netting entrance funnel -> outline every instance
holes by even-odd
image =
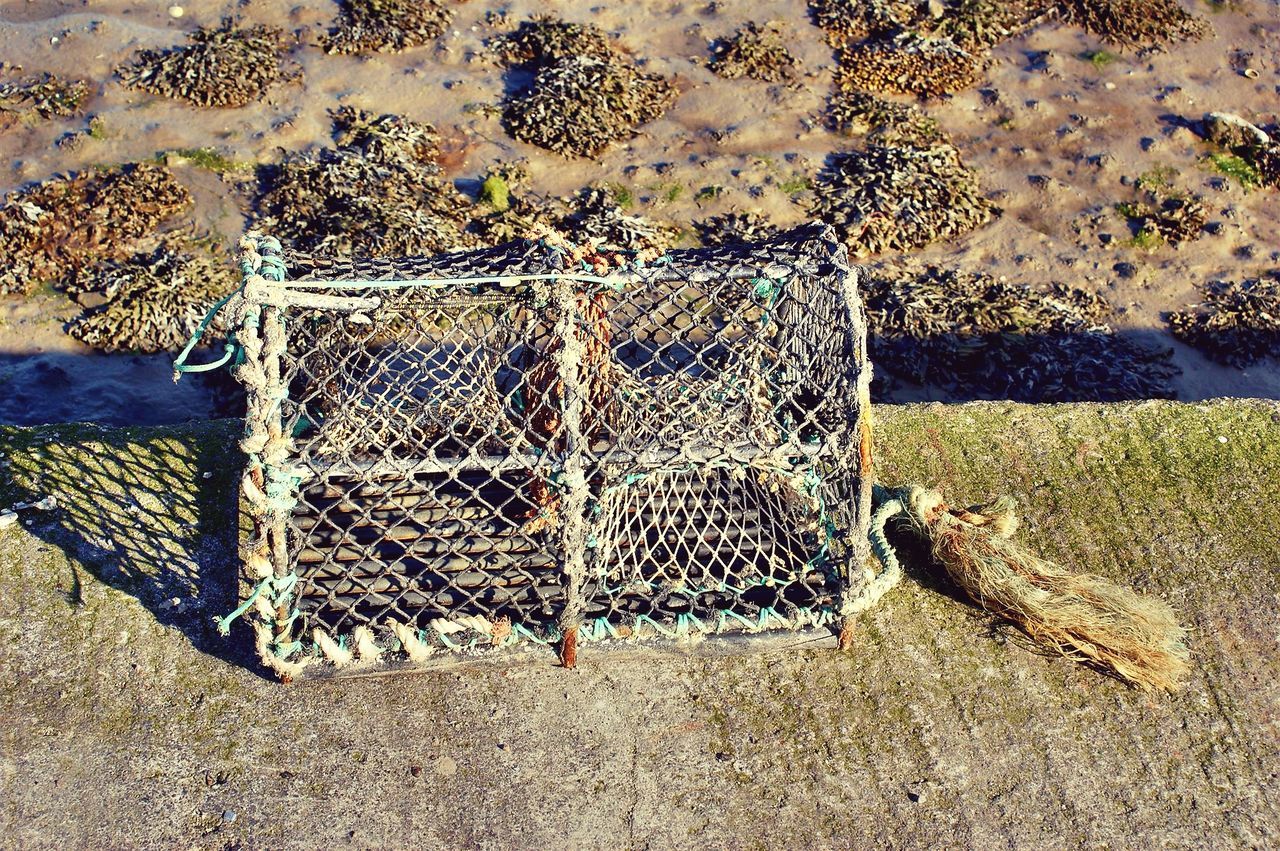
[[[253,531],[243,554],[249,594],[236,614],[252,621],[264,660],[284,676],[378,661],[424,663],[549,645],[569,666],[585,645],[680,641],[799,629],[839,633],[853,613],[871,603],[869,368],[855,271],[831,231],[812,224],[757,245],[671,252],[646,263],[575,247],[553,235],[487,250],[425,258],[354,260],[283,256],[275,239],[252,236],[243,241],[245,285],[233,303],[240,354],[235,372],[247,390],[243,492]]]

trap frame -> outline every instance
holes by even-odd
[[[846,636],[851,615],[869,606],[896,580],[890,565],[877,571],[871,556],[870,370],[856,272],[831,229],[814,223],[758,244],[672,252],[648,261],[573,246],[554,234],[485,250],[424,258],[349,260],[284,255],[276,239],[253,235],[242,240],[244,284],[234,297],[234,373],[247,389],[242,492],[253,530],[242,555],[249,594],[221,627],[244,615],[252,621],[262,659],[283,677],[403,658],[415,664],[492,654],[518,646],[551,645],[571,668],[580,642],[680,640],[802,629]]]

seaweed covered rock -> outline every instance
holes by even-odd
[[[195,253],[162,244],[152,252],[110,262],[92,272],[79,275],[70,289],[82,298],[87,295],[96,296],[96,303],[68,325],[68,333],[85,344],[106,352],[136,352],[151,353],[176,350],[182,346],[196,329],[211,304],[234,290],[238,284],[229,264],[197,249]]]
[[[228,17],[217,27],[204,27],[188,34],[188,44],[165,50],[141,50],[132,61],[116,69],[124,85],[156,94],[184,100],[201,107],[240,107],[261,99],[269,88],[279,82],[300,77],[300,70],[286,59],[283,34],[279,29],[263,25],[240,28]]]
[[[681,235],[678,227],[624,212],[610,186],[596,186],[584,188],[572,196],[547,202],[511,190],[516,182],[509,183],[492,169],[485,179],[499,178],[508,186],[507,208],[472,220],[471,229],[484,244],[492,245],[518,238],[527,238],[532,233],[546,229],[574,234],[575,240],[592,245],[597,250],[655,255],[672,247]]]
[[[873,37],[890,34],[915,25],[922,17],[924,4],[910,0],[810,0],[809,9],[812,21],[823,30],[830,45],[837,48]]]
[[[339,17],[334,27],[322,40],[322,45],[329,54],[362,54],[376,52],[396,52],[426,44],[443,34],[451,23],[453,11],[440,0],[342,0]]]
[[[1045,293],[980,274],[892,265],[875,269],[861,282],[868,321],[870,354],[877,366],[908,382],[947,388],[960,398],[993,398],[1032,402],[1063,401],[1102,401],[1173,397],[1170,379],[1177,374],[1170,351],[1140,344],[1113,332],[1104,320],[1111,308],[1101,296],[1059,285]]]
[[[653,253],[664,251],[672,247],[680,235],[679,229],[671,225],[653,221],[641,216],[627,214],[621,207],[615,194],[609,187],[600,186],[583,189],[570,199],[567,206],[553,220],[555,228],[566,233],[573,233],[578,240],[589,243],[598,249]]]
[[[1280,188],[1280,125],[1258,126],[1234,114],[1217,112],[1206,114],[1200,125],[1200,133],[1207,140],[1225,149],[1241,159],[1246,167],[1252,170],[1251,181],[1272,188]]]
[[[754,242],[769,239],[778,233],[779,229],[763,214],[756,212],[736,212],[706,218],[693,224],[702,243],[708,246],[718,246]]]
[[[938,241],[950,240],[988,222],[998,211],[982,196],[975,174],[961,162],[958,151],[949,144],[941,143],[926,147],[871,145],[866,150],[834,154],[815,185],[813,213],[836,227],[845,238],[851,252],[858,255],[907,250]]]
[[[1206,113],[1200,124],[1201,135],[1208,141],[1228,149],[1246,148],[1271,145],[1272,137],[1260,127],[1233,113],[1217,112]]]
[[[1117,211],[1129,221],[1135,232],[1135,241],[1141,244],[1150,244],[1160,242],[1176,245],[1199,238],[1209,216],[1200,198],[1177,196],[1167,197],[1149,192],[1147,199],[1135,202],[1124,202],[1117,205]]]
[[[660,117],[678,96],[674,85],[663,76],[641,72],[626,60],[618,57],[604,59],[583,55],[559,61],[540,70],[529,90],[507,100],[502,119],[508,132],[515,138],[567,156],[596,156],[614,142],[634,137],[639,126]]]
[[[0,293],[25,293],[41,282],[64,280],[95,263],[127,256],[138,241],[191,203],[190,195],[165,166],[148,163],[134,163],[112,168],[90,170],[69,177],[52,179],[8,195],[0,209],[0,256],[6,260],[0,270]]]
[[[727,79],[750,78],[763,81],[775,82],[787,79],[792,76],[797,66],[797,60],[787,48],[784,40],[785,32],[779,24],[771,23],[762,26],[754,22],[747,22],[732,37],[715,41],[711,47],[712,57],[708,64],[710,69],[718,75]]]
[[[662,115],[679,94],[671,81],[660,75],[641,72],[630,58],[619,52],[599,28],[547,18],[537,18],[523,22],[515,32],[493,40],[494,51],[511,67],[537,72],[530,86],[512,93],[503,104],[503,124],[513,137],[567,156],[595,156],[614,142],[634,137],[639,126]]]
[[[1171,313],[1168,318],[1173,334],[1179,339],[1200,350],[1212,359],[1237,368],[1247,367],[1267,357],[1280,358],[1280,271],[1274,271],[1265,276],[1240,282],[1216,281],[1203,288],[1204,301],[1191,306],[1189,310]]]
[[[0,81],[0,129],[11,120],[27,115],[35,115],[45,119],[71,116],[80,111],[89,93],[89,85],[83,80],[66,80],[49,73],[12,80]]]
[[[931,34],[950,39],[963,49],[970,52],[984,51],[1024,32],[1053,13],[1055,5],[1049,0],[961,0],[949,7],[931,30]]]
[[[411,255],[436,253],[473,244],[463,230],[471,205],[440,172],[438,137],[432,126],[389,114],[380,116],[350,107],[343,107],[333,112],[335,148],[289,155],[279,165],[263,167],[260,173],[263,191],[258,203],[259,225],[276,236],[293,240],[300,250],[375,255]]]
[[[979,83],[987,65],[982,57],[964,50],[949,38],[927,37],[914,32],[901,32],[889,38],[851,44],[841,49],[836,81],[840,91],[882,92],[930,97],[961,91]]]
[[[885,40],[902,33],[915,33],[936,38],[948,38],[967,52],[982,52],[1025,31],[1054,12],[1054,0],[959,0],[948,4],[901,0],[810,0],[809,9],[814,23],[824,30],[828,43],[838,48],[869,40]]]
[[[829,129],[844,135],[867,135],[869,140],[881,144],[902,144],[926,145],[946,140],[935,120],[917,107],[884,99],[865,92],[834,92],[828,102],[825,117]]]
[[[1207,20],[1189,13],[1175,0],[1058,0],[1063,19],[1120,47],[1133,48],[1150,48],[1183,41],[1202,39],[1213,32]]]
[[[607,34],[595,25],[569,22],[543,15],[521,22],[515,31],[495,37],[489,46],[503,64],[534,70],[554,64],[559,61],[580,56],[591,56],[602,59],[613,58],[617,52]]]

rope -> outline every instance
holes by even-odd
[[[188,373],[199,373],[213,371],[227,364],[236,354],[239,348],[233,332],[224,344],[224,355],[216,361],[200,364],[189,364],[187,360],[220,311],[234,298],[243,292],[243,286],[232,293],[217,301],[209,310],[175,360],[173,366],[173,381],[177,383],[182,375]]]

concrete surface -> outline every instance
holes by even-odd
[[[583,659],[575,672],[541,664],[279,685],[253,669],[244,633],[223,641],[211,621],[233,605],[235,424],[224,422],[163,429],[106,430],[86,425],[0,430],[0,505],[55,493],[63,504],[51,512],[29,510],[0,536],[0,845],[11,847],[715,847],[1263,847],[1280,845],[1280,654],[1277,650],[1280,598],[1280,407],[1271,402],[1094,406],[939,405],[877,408],[880,479],[938,485],[957,503],[1012,492],[1024,507],[1024,537],[1045,554],[1123,581],[1172,601],[1191,629],[1195,671],[1182,693],[1147,695],[1060,658],[1047,657],[954,596],[916,563],[909,579],[863,620],[853,653],[797,648],[728,658]]]

